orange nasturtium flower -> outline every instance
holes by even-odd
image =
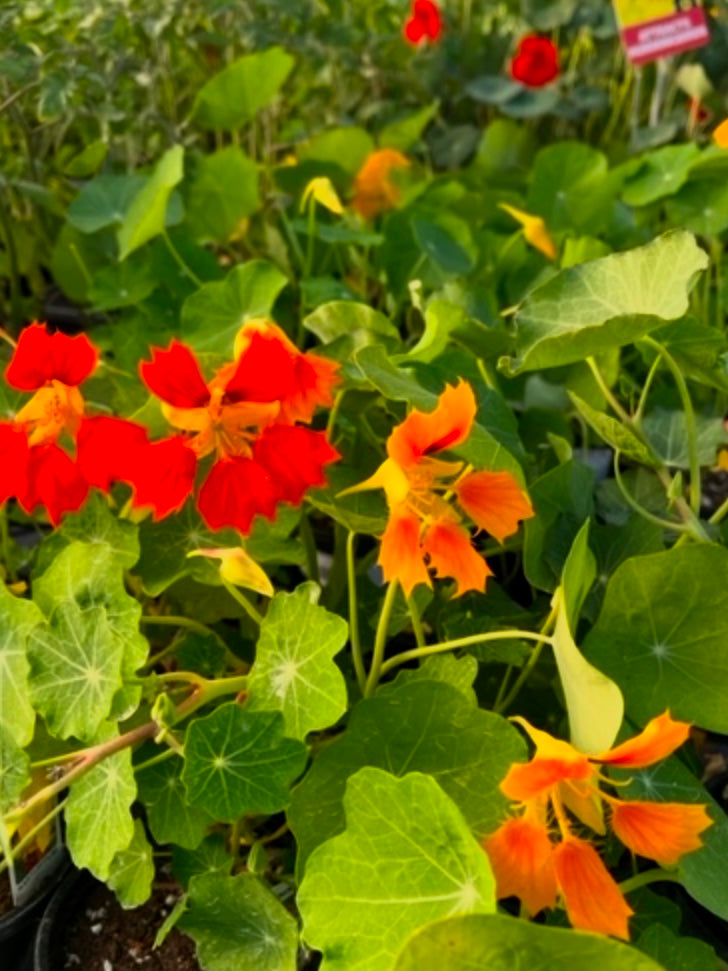
[[[381,213],[395,208],[400,198],[400,188],[391,178],[392,171],[409,167],[411,163],[406,156],[394,149],[385,148],[373,152],[368,155],[355,178],[352,206],[364,219],[372,219]]]
[[[382,538],[379,561],[387,581],[398,580],[407,596],[419,582],[432,586],[428,566],[440,576],[453,577],[457,582],[456,596],[472,590],[483,591],[491,569],[472,546],[469,532],[461,523],[466,515],[480,528],[486,530],[500,542],[518,529],[518,521],[534,515],[530,501],[509,472],[470,471],[462,461],[447,461],[433,456],[444,450],[462,444],[469,436],[476,414],[476,401],[470,385],[462,379],[457,385],[446,387],[432,413],[413,410],[401,424],[394,428],[386,443],[388,457],[371,478],[347,491],[381,488],[385,491],[389,509],[389,521]],[[460,511],[449,498],[451,494],[458,501]]]
[[[558,252],[555,244],[542,217],[534,216],[507,203],[499,203],[499,207],[523,226],[523,236],[528,243],[538,250],[550,260],[556,259]]]
[[[518,896],[531,915],[554,905],[560,893],[572,926],[628,939],[628,919],[632,911],[592,844],[573,832],[574,820],[601,836],[606,833],[605,806],[609,814],[612,829],[620,841],[634,853],[668,866],[702,845],[699,834],[713,823],[703,805],[620,800],[599,788],[599,782],[610,782],[599,774],[602,764],[631,770],[649,766],[673,753],[687,738],[690,724],[673,720],[667,712],[651,720],[639,735],[598,756],[586,756],[568,743],[539,730],[521,718],[514,718],[526,731],[537,748],[531,762],[512,765],[499,788],[520,807],[520,814],[510,818],[483,842],[496,878],[498,897]]]
[[[713,140],[718,147],[724,149],[728,148],[728,119],[726,119],[715,128],[713,132]]]
[[[69,337],[59,332],[50,335],[45,324],[33,323],[22,331],[5,376],[9,385],[21,391],[34,392],[33,396],[16,414],[14,422],[0,422],[0,503],[14,495],[26,512],[30,513],[39,505],[45,506],[52,524],[57,525],[65,513],[80,508],[87,496],[89,487],[74,457],[58,443],[74,448],[84,417],[84,400],[78,387],[94,370],[98,361],[98,352],[84,335]]]

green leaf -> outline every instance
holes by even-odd
[[[394,682],[385,683],[378,691],[383,692],[414,681],[434,681],[448,684],[455,688],[473,705],[477,705],[477,697],[473,685],[478,673],[478,659],[474,656],[468,655],[458,658],[451,654],[441,654],[428,657],[416,668],[409,668],[401,670]]]
[[[348,783],[344,801],[347,829],[320,846],[311,857],[298,896],[305,941],[323,952],[322,971],[388,971],[408,934],[435,919],[457,913],[494,912],[494,882],[486,855],[471,834],[460,812],[433,779],[414,772],[399,780],[376,768],[362,768]]]
[[[310,731],[325,728],[335,723],[347,709],[346,682],[332,658],[347,644],[349,626],[342,618],[317,605],[321,589],[312,581],[299,585],[293,593],[276,593],[261,625],[255,660],[249,676],[248,689],[250,710],[277,710],[283,713],[286,736],[303,740]]]
[[[348,778],[364,766],[379,767],[399,776],[413,770],[431,775],[459,808],[472,830],[482,836],[498,827],[509,805],[498,787],[512,762],[526,759],[525,744],[516,730],[502,717],[475,707],[454,685],[429,680],[399,681],[360,703],[354,708],[346,732],[322,750],[294,792],[288,818],[299,847],[299,871],[314,847],[343,829],[342,799]]]
[[[84,185],[70,205],[67,212],[67,222],[84,234],[92,234],[102,229],[122,223],[130,204],[145,183],[145,177],[136,173],[129,175],[100,175]]]
[[[314,161],[336,165],[352,178],[356,175],[366,158],[375,148],[373,140],[366,130],[355,126],[333,128],[315,135],[300,147],[298,154],[301,161]]]
[[[294,58],[281,47],[276,46],[240,57],[206,82],[197,94],[194,107],[194,117],[203,128],[215,130],[235,130],[250,122],[261,108],[267,105],[276,95],[294,66]]]
[[[564,270],[529,295],[515,318],[517,327],[516,343],[517,357],[500,361],[505,372],[512,374],[571,363],[610,348],[632,343],[664,322],[684,316],[688,308],[688,296],[697,274],[708,266],[708,255],[699,248],[692,235],[681,230],[662,235],[647,245],[626,252],[612,254],[585,264]]]
[[[154,838],[159,844],[172,843],[194,850],[201,842],[213,819],[206,811],[188,804],[186,793],[181,777],[183,762],[178,758],[173,758],[142,769],[136,773],[140,799],[146,808],[149,827]]]
[[[728,688],[728,662],[725,655],[728,638],[728,588],[725,582],[728,569],[728,549],[703,543],[630,559],[619,566],[609,581],[599,619],[583,643],[584,653],[598,668],[621,685],[629,716],[640,725],[669,708],[673,717],[700,724],[704,728],[719,732],[728,732],[728,711],[724,702]]]
[[[184,149],[179,144],[169,149],[160,159],[151,175],[135,195],[116,234],[119,247],[119,260],[123,261],[131,253],[152,238],[164,231],[168,204],[173,188],[183,179],[183,167]]]
[[[28,679],[29,667],[27,656],[27,646],[29,637],[34,628],[43,622],[43,617],[37,606],[30,601],[13,596],[4,584],[0,584],[0,731],[6,733],[21,747],[26,746],[32,738],[35,721],[35,713],[31,702]]]
[[[76,866],[88,868],[99,880],[107,880],[116,854],[128,848],[134,836],[134,821],[129,810],[136,796],[136,787],[131,762],[131,750],[126,748],[108,757],[71,785],[65,811],[67,845]]]
[[[568,627],[571,631],[576,631],[578,621],[583,604],[596,577],[596,560],[589,546],[590,519],[587,519],[575,537],[564,565],[562,576],[562,600],[566,615]]]
[[[180,328],[181,338],[198,351],[218,352],[230,356],[237,333],[247,318],[268,317],[278,294],[286,283],[286,278],[276,266],[264,260],[253,260],[233,268],[223,281],[206,284],[185,300],[182,308]]]
[[[176,845],[172,845],[173,873],[183,886],[187,886],[192,877],[201,874],[218,873],[227,874],[231,872],[234,861],[227,848],[225,839],[221,833],[215,833],[205,838],[195,850],[186,850]]]
[[[645,416],[642,422],[643,431],[656,452],[666,465],[687,470],[690,466],[687,435],[687,425],[684,412],[656,408]],[[695,424],[699,465],[715,465],[718,448],[728,441],[722,418],[711,418],[695,415]]]
[[[537,153],[532,167],[529,191],[525,208],[543,218],[550,232],[569,230],[596,235],[611,223],[613,205],[619,182],[609,175],[606,156],[583,142],[563,141],[544,147]]]
[[[407,116],[389,124],[382,129],[379,135],[379,145],[383,148],[393,148],[402,152],[408,152],[420,138],[424,130],[432,119],[437,113],[439,106],[439,102],[435,101],[430,104]]]
[[[414,238],[423,253],[443,274],[456,276],[465,275],[474,268],[477,254],[468,225],[465,221],[444,211],[438,215],[416,216],[412,219],[411,227]]]
[[[155,872],[155,868],[152,856],[152,849],[146,838],[143,823],[137,819],[134,823],[134,835],[128,847],[118,852],[113,859],[106,882],[110,889],[114,891],[123,908],[128,909],[138,907],[149,899]]]
[[[553,591],[558,583],[571,546],[584,521],[593,514],[593,494],[595,475],[592,468],[570,460],[549,471],[530,485],[529,493],[537,515],[525,522],[524,553],[524,569],[529,582],[539,589]]]
[[[700,149],[692,141],[682,145],[671,145],[652,151],[645,156],[641,165],[633,176],[627,178],[622,190],[622,199],[629,205],[640,206],[647,205],[665,197],[675,194],[687,180],[692,165],[700,156]]]
[[[237,146],[233,145],[198,159],[186,198],[186,224],[193,236],[200,241],[226,242],[243,220],[260,208],[259,176],[257,164]]]
[[[338,300],[322,305],[303,319],[303,326],[317,336],[322,343],[327,344],[343,336],[349,339],[351,346],[356,350],[366,345],[380,342],[385,344],[396,345],[400,343],[399,331],[386,316],[365,304]]]
[[[30,780],[30,760],[27,754],[18,744],[5,725],[0,724],[0,813],[17,803],[25,787]]]
[[[674,226],[678,226],[705,237],[716,237],[728,228],[728,185],[723,181],[716,181],[705,179],[697,179],[686,184],[668,201],[666,207],[668,219]]]
[[[728,853],[728,819],[722,807],[711,798],[703,785],[678,757],[673,757],[643,769],[609,773],[626,783],[620,791],[624,798],[676,803],[703,804],[714,823],[699,836],[703,843],[701,848],[681,857],[676,872],[684,887],[695,900],[724,920],[728,919],[728,886],[725,880],[725,860]]]
[[[654,924],[637,938],[635,945],[642,952],[659,961],[666,971],[703,971],[718,967],[717,956],[712,947],[697,938],[679,936],[661,924]]]
[[[208,971],[297,971],[298,929],[295,920],[271,891],[255,875],[243,873],[235,876],[208,874],[193,877],[190,882],[187,908],[177,925],[195,940],[200,964]]]
[[[185,740],[185,763],[182,774],[190,804],[206,810],[219,821],[234,822],[247,813],[274,813],[286,807],[290,801],[289,784],[301,773],[306,761],[306,748],[301,742],[283,736],[284,718],[278,711],[251,712],[232,702],[221,706],[208,716],[193,720],[187,730]]]
[[[29,644],[28,657],[31,665],[30,684],[33,703],[44,718],[50,733],[61,738],[75,737],[88,742],[94,740],[102,724],[110,714],[113,698],[122,685],[121,670],[123,646],[113,635],[104,610],[100,605],[83,610],[72,600],[55,608],[51,621],[34,628]]]
[[[50,633],[54,637],[54,627],[58,622],[54,614],[59,609],[67,622],[79,612],[83,617],[78,629],[89,642],[82,650],[90,663],[81,662],[81,666],[96,669],[96,661],[90,656],[96,653],[103,667],[113,668],[112,660],[119,651],[123,686],[114,698],[110,717],[117,719],[128,716],[137,707],[140,695],[140,686],[134,683],[135,673],[147,658],[148,643],[138,630],[141,606],[137,600],[126,592],[124,577],[124,557],[119,557],[113,548],[104,543],[90,543],[74,541],[59,553],[41,577],[35,581],[33,591],[35,601],[48,618]],[[87,613],[97,607],[102,608],[105,622],[102,626],[111,633],[102,644]],[[73,707],[68,686],[61,686],[60,698],[65,691],[66,705]],[[91,674],[88,689],[93,694],[97,674]],[[73,680],[78,679],[80,672],[76,668]]]
[[[478,971],[482,969],[510,971],[522,968],[531,971],[554,971],[557,967],[573,971],[665,971],[649,957],[626,945],[601,935],[575,930],[542,926],[522,919],[499,915],[473,915],[442,920],[424,928],[411,938],[392,967],[392,971]]]
[[[577,395],[571,391],[567,391],[571,402],[587,423],[604,441],[615,449],[620,451],[624,456],[649,467],[655,468],[659,465],[645,445],[627,428],[620,422],[605,413],[593,408]]]
[[[496,356],[508,350],[512,340],[505,331],[494,327],[489,327],[471,317],[464,308],[447,300],[433,299],[428,303],[425,313],[425,325],[424,332],[415,346],[411,348],[407,355],[407,359],[431,362],[446,350],[451,342],[455,342],[477,355],[486,358]]]

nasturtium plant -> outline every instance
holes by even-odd
[[[333,4],[210,3],[96,5],[91,31],[85,5],[7,0],[0,8],[0,140],[5,150],[0,209],[0,898],[22,903],[47,866],[64,854],[107,886],[132,915],[165,893],[158,954],[181,932],[201,971],[360,971],[521,966],[683,971],[719,968],[726,955],[728,820],[726,816],[728,491],[726,260],[728,222],[725,30],[712,10],[709,43],[644,69],[629,66],[609,4],[526,0],[519,6],[422,1]]]

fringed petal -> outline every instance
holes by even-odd
[[[324,466],[338,460],[340,455],[329,443],[324,433],[301,426],[285,425],[273,425],[265,429],[255,443],[253,453],[255,461],[267,471],[281,499],[294,504],[299,504],[308,488],[325,485]]]
[[[624,801],[611,799],[612,816],[611,823],[617,837],[635,854],[649,858],[662,865],[675,865],[682,856],[699,848],[702,844],[699,834],[711,825],[712,821],[705,806],[676,803],[660,803],[644,801]]]
[[[461,444],[469,435],[475,418],[477,407],[473,391],[468,383],[461,380],[456,386],[447,386],[440,396],[434,411],[426,413],[415,409],[392,432],[387,442],[387,454],[404,469],[416,463],[424,456]]]
[[[404,508],[392,510],[386,529],[382,537],[380,553],[378,561],[388,582],[398,580],[405,594],[409,596],[417,585],[421,583],[431,586],[431,580],[424,562],[424,557],[420,544],[420,520]]]
[[[109,491],[114,481],[132,482],[139,467],[138,450],[148,444],[147,430],[142,426],[122,418],[99,416],[82,420],[77,441],[77,462],[84,477],[89,484],[105,492]]]
[[[151,507],[154,519],[158,520],[181,508],[193,490],[197,461],[196,455],[188,446],[183,436],[174,437],[151,443],[138,449],[134,455],[135,467],[128,469],[128,478],[134,489],[133,503],[135,507]]]
[[[60,332],[49,335],[46,324],[33,323],[22,331],[10,363],[5,373],[6,381],[17,390],[36,391],[49,381],[56,380],[70,387],[77,387],[94,371],[98,361],[98,352],[85,335],[70,337]]]
[[[569,836],[556,846],[553,857],[557,880],[571,924],[578,929],[590,930],[629,940],[628,919],[633,912],[595,849],[584,840]]]
[[[484,847],[489,857],[496,880],[496,891],[498,899],[515,895],[522,901],[531,916],[545,908],[555,906],[557,895],[556,877],[553,862],[553,847],[546,827],[525,817],[511,818],[483,842]]]
[[[517,531],[519,522],[534,515],[533,508],[528,497],[510,473],[481,471],[468,474],[456,485],[455,490],[459,503],[468,515],[478,527],[485,530],[500,542]]]
[[[688,739],[690,723],[673,720],[668,711],[649,721],[640,734],[601,755],[593,757],[593,761],[626,768],[642,768],[668,757]]]
[[[139,369],[141,377],[146,386],[163,401],[177,408],[188,409],[205,407],[210,399],[210,393],[193,353],[188,347],[174,338],[167,349],[152,348],[152,362],[141,362]]]
[[[274,518],[280,494],[268,472],[254,460],[242,456],[216,461],[199,492],[197,506],[207,525],[214,530],[232,526],[244,534],[250,530],[254,517],[259,514],[269,519]]]
[[[484,592],[487,578],[492,572],[483,557],[478,554],[472,546],[469,534],[459,525],[449,522],[438,522],[430,526],[426,531],[422,544],[422,549],[429,557],[430,565],[440,577],[451,577],[457,581],[456,597],[470,590]]]
[[[78,466],[65,451],[55,444],[47,444],[29,448],[27,471],[27,482],[25,490],[17,493],[17,499],[24,510],[31,514],[37,506],[41,505],[45,507],[52,525],[57,526],[66,513],[79,509],[87,498],[89,487]]]

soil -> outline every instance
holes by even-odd
[[[140,907],[129,910],[122,909],[114,895],[103,884],[95,884],[86,897],[76,923],[69,926],[64,937],[63,957],[59,956],[56,971],[201,971],[196,958],[194,941],[174,927],[159,948],[154,949],[153,945],[156,933],[182,891],[169,885],[155,889],[150,900]]]

